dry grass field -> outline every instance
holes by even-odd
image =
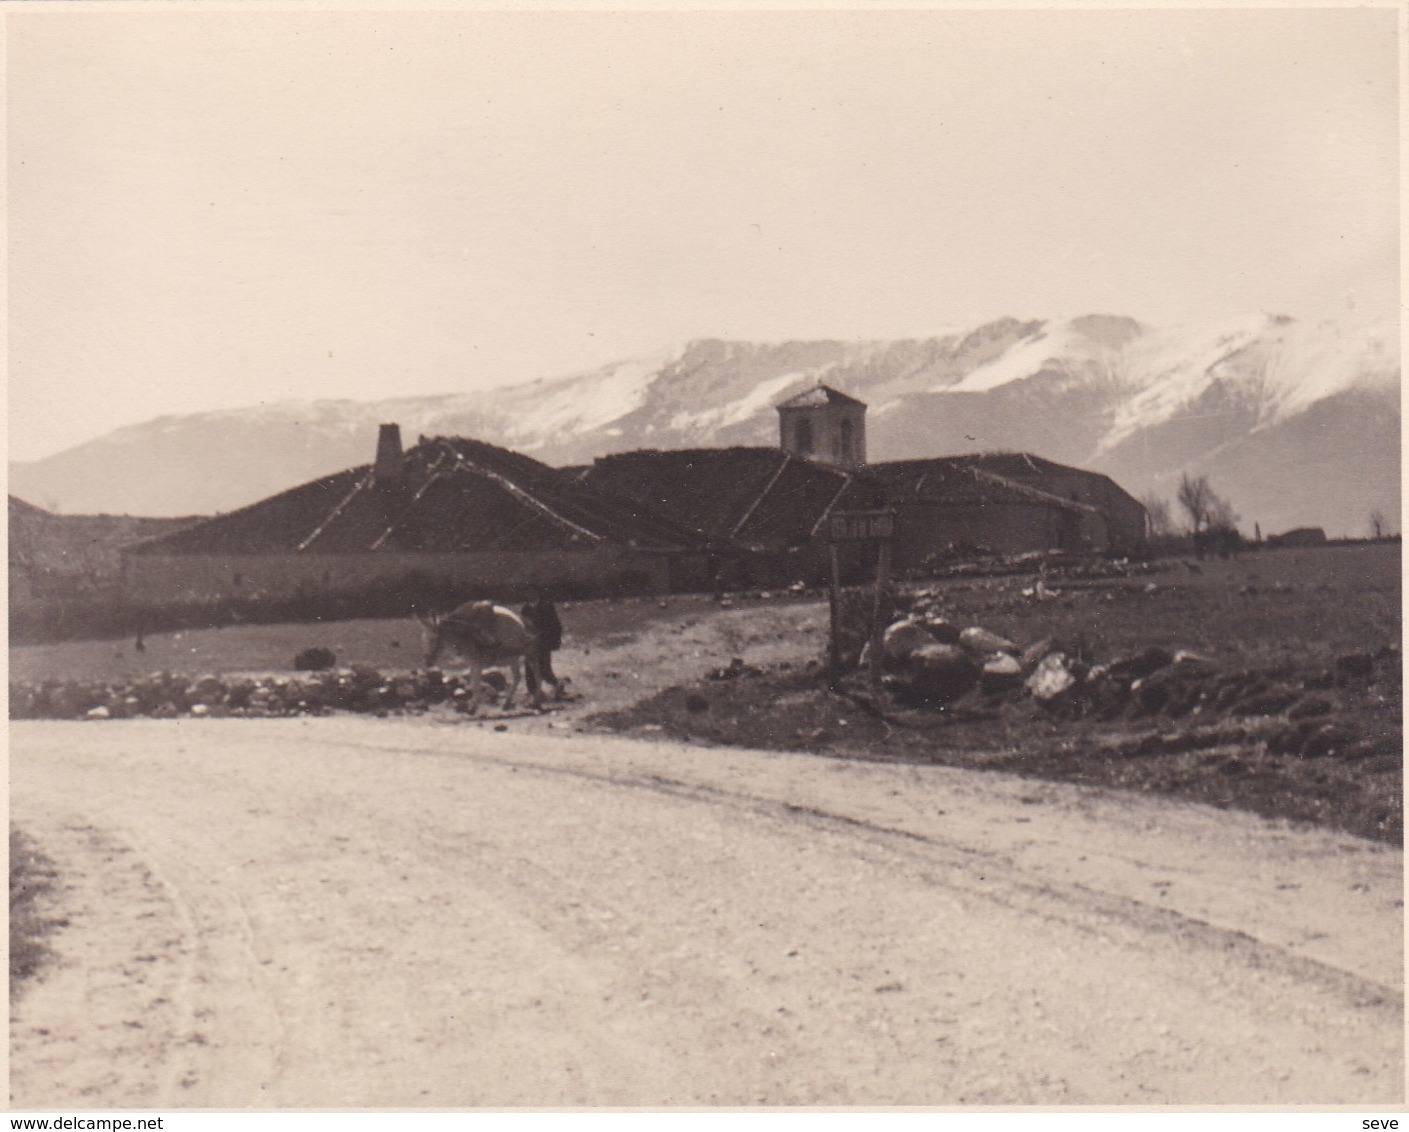
[[[9,961],[10,991],[12,1000],[51,956],[47,939],[55,928],[64,925],[50,913],[49,908],[56,877],[52,862],[34,847],[23,833],[11,829],[9,841]]]

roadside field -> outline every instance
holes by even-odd
[[[1108,663],[1151,646],[1193,652],[1208,661],[1172,688],[1166,703],[1140,699],[1076,711],[1047,711],[1025,695],[967,695],[946,712],[894,712],[865,698],[863,680],[830,694],[817,669],[756,665],[730,678],[693,680],[594,720],[602,728],[666,736],[697,743],[811,751],[837,757],[998,769],[1028,777],[1154,793],[1336,828],[1377,840],[1402,843],[1402,688],[1399,547],[1379,545],[1253,554],[1227,561],[1175,563],[1156,575],[1085,582],[1047,579],[1047,597],[1038,595],[1033,577],[955,579],[923,586],[940,612],[957,626],[978,625],[1024,646],[1047,637],[1092,664]],[[751,627],[766,635],[761,617]]]
[[[422,628],[413,618],[352,620],[332,623],[235,625],[146,635],[143,651],[136,651],[133,640],[74,641],[13,647],[9,652],[11,681],[133,679],[161,670],[186,675],[294,671],[294,657],[306,648],[321,647],[332,651],[339,667],[363,665],[389,672],[417,669],[423,661]],[[708,597],[672,596],[663,608],[657,599],[608,599],[559,605],[569,644],[574,646],[619,643],[662,619],[713,612],[718,606]]]
[[[1204,657],[1203,676],[1173,687],[1167,702],[1122,703],[1097,711],[1048,711],[1017,689],[999,697],[971,693],[947,711],[899,711],[828,692],[824,672],[828,606],[819,596],[737,595],[725,607],[704,596],[586,602],[561,607],[567,638],[557,669],[570,677],[577,698],[546,722],[519,718],[513,728],[584,726],[703,744],[805,751],[836,757],[1001,769],[1027,776],[1164,794],[1337,828],[1383,841],[1402,841],[1402,696],[1400,546],[1382,544],[1252,553],[1227,561],[1167,562],[1154,572],[1094,579],[1024,576],[954,578],[910,585],[956,626],[978,625],[1024,646],[1048,638],[1092,665],[1106,663],[1154,646]],[[122,681],[165,670],[185,676],[292,672],[294,655],[314,645],[329,648],[340,666],[365,665],[387,675],[415,670],[422,660],[420,626],[408,619],[299,625],[240,626],[148,636],[141,654],[128,642],[74,642],[11,649],[11,681]],[[428,714],[440,720],[458,718],[443,704]]]

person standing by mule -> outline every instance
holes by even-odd
[[[560,699],[563,694],[562,680],[553,672],[552,653],[561,647],[563,634],[562,625],[553,600],[541,588],[535,587],[530,590],[530,599],[522,608],[521,615],[527,627],[534,635],[538,674],[544,682],[551,683],[555,689],[555,695]],[[528,677],[530,694],[539,694],[530,665]]]

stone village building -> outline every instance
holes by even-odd
[[[1049,550],[1118,556],[1142,553],[1148,536],[1145,507],[1103,475],[1019,453],[980,454],[866,464],[865,403],[821,384],[778,404],[780,447],[638,451],[601,457],[578,474],[582,480],[699,530],[718,546],[733,543],[742,580],[774,583],[789,578],[823,579],[826,575],[825,519],[833,510],[887,508],[896,511],[895,569],[916,572],[949,553],[1019,554]]]
[[[125,590],[137,601],[219,601],[395,585],[413,577],[468,594],[510,597],[535,583],[566,593],[663,592],[824,581],[829,571],[825,520],[834,510],[890,508],[896,512],[895,569],[917,573],[951,553],[1017,554],[1048,550],[1115,555],[1139,554],[1147,540],[1145,508],[1106,477],[1025,454],[966,455],[866,464],[865,403],[821,384],[778,404],[780,447],[626,452],[600,458],[585,468],[555,469],[515,452],[465,438],[429,438],[403,453],[398,426],[382,425],[375,460],[133,547],[124,555]],[[857,577],[868,567],[867,547],[845,548],[843,571]]]
[[[303,592],[364,591],[370,586],[417,583],[472,594],[512,595],[536,584],[570,593],[655,592],[701,587],[706,559],[704,541],[697,534],[654,513],[643,513],[526,456],[467,438],[428,438],[403,453],[398,425],[381,427],[375,462],[310,482],[249,506],[129,548],[123,564],[127,594],[137,601],[192,602],[283,597]]]

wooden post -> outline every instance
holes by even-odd
[[[830,565],[830,584],[829,595],[830,627],[828,660],[830,685],[834,688],[841,675],[841,664],[839,631],[841,574],[838,543],[832,542],[829,547]]]
[[[877,569],[876,586],[871,623],[869,679],[872,696],[879,695],[881,687],[883,636],[885,627],[882,615],[884,594],[889,582],[891,566],[892,543],[890,537],[880,541]]]
[[[889,510],[834,511],[829,517],[828,530],[832,571],[830,665],[833,688],[841,677],[841,654],[839,634],[839,623],[843,613],[838,543],[880,543],[875,600],[872,613],[870,632],[872,664],[871,669],[874,690],[878,691],[880,674],[879,655],[884,627],[880,624],[882,598],[889,581],[891,558],[891,541],[894,536],[894,512]]]

